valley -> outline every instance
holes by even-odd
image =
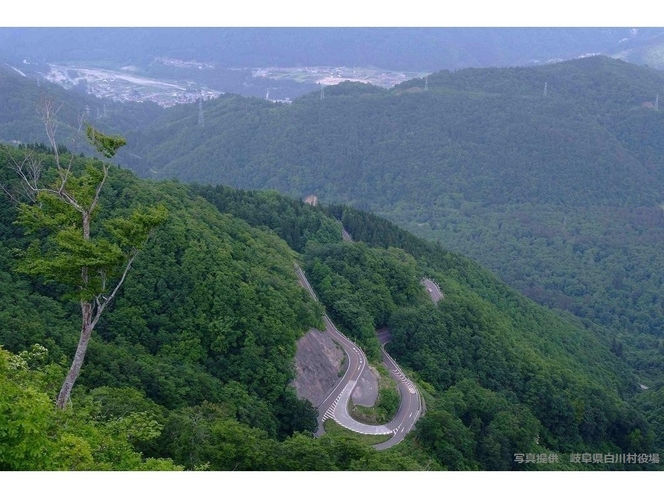
[[[415,77],[424,77],[425,73],[389,71],[374,68],[326,67],[302,67],[234,68],[222,69],[227,73],[219,73],[215,76],[208,75],[216,69],[215,64],[158,57],[146,69],[135,65],[124,66],[116,69],[101,68],[83,63],[47,64],[49,71],[36,75],[67,89],[75,89],[101,99],[107,99],[120,102],[154,102],[162,107],[166,107],[216,98],[227,90],[226,74],[230,72],[238,75],[250,74],[247,86],[265,85],[265,99],[269,101],[271,85],[277,89],[284,81],[307,85],[330,86],[346,81],[362,82],[388,88]],[[282,94],[280,100],[288,102],[301,94],[290,93],[285,98]],[[157,76],[148,76],[155,72],[154,67],[160,68]]]
[[[664,241],[663,117],[656,104],[664,79],[659,71],[599,55],[534,67],[474,68],[428,73],[383,70],[351,65],[216,65],[188,54],[115,64],[55,63],[47,82],[14,61],[0,69],[0,135],[8,143],[0,149],[0,331],[0,428],[0,470],[368,470],[660,470],[664,441],[663,259],[658,249]],[[139,251],[108,311],[98,322],[69,407],[57,410],[52,403],[75,349],[82,310],[71,275],[46,274],[37,254],[71,254],[93,269],[96,251],[126,246],[133,216],[154,208],[165,216]],[[102,138],[86,149],[70,138],[83,111],[93,127],[123,143],[99,198],[91,244],[75,231],[80,216],[58,207],[47,194],[36,203],[25,192],[24,165],[34,165],[34,181],[59,179],[85,194],[102,170],[93,156],[104,151]],[[58,100],[61,146],[43,139],[44,127],[33,110],[46,93]],[[388,394],[362,414],[376,423],[354,422],[349,414],[353,388],[361,384]],[[370,364],[394,384],[378,388],[365,377]],[[364,433],[382,433],[382,439],[351,437],[344,427]],[[216,86],[223,76],[250,96]],[[323,362],[319,377],[310,362]],[[52,169],[62,159],[68,170]],[[48,220],[37,231],[33,220]],[[98,278],[107,286],[105,267]]]

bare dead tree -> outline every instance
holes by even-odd
[[[49,192],[59,195],[63,195],[70,174],[74,158],[72,153],[67,163],[63,165],[60,160],[60,148],[56,139],[58,124],[57,115],[63,105],[56,106],[52,99],[42,95],[37,106],[37,113],[45,127],[48,143],[53,151],[57,174],[59,179],[58,183],[50,188],[45,185],[42,180],[44,165],[44,156],[28,150],[17,160],[9,150],[9,157],[15,172],[21,181],[18,186],[19,191],[13,191],[4,184],[0,184],[0,187],[16,205],[22,202],[35,202],[40,191]],[[83,126],[83,116],[79,115],[76,131],[70,139],[74,150]]]

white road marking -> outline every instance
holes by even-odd
[[[337,419],[336,412],[337,407],[347,416],[345,408],[337,405],[347,389],[351,390],[358,381],[352,378],[363,369],[364,357],[362,351],[342,334],[338,330],[330,320],[328,316],[324,315],[325,321],[328,326],[327,331],[336,335],[340,336],[342,345],[346,351],[351,348],[357,354],[359,365],[354,374],[351,374],[350,380],[353,385],[347,384],[321,417],[323,421],[330,418],[336,421],[343,426],[344,424]],[[383,348],[383,352],[386,359],[384,360],[391,370],[398,382],[402,384],[407,388],[411,395],[416,395],[417,391],[412,383],[401,370],[398,365]],[[414,420],[406,423],[401,423],[394,430],[384,429],[395,435],[409,431],[414,427]],[[315,299],[317,299],[300,268],[296,266],[298,273],[302,278],[302,280]],[[363,429],[359,430],[348,427],[346,427],[357,432],[368,434],[376,434],[375,430],[367,432]],[[408,419],[412,419],[414,413],[416,420],[420,413],[420,408],[415,412],[410,412]],[[379,335],[380,338],[389,338],[389,333],[385,332]],[[326,399],[321,405],[325,403],[331,397],[332,393]]]

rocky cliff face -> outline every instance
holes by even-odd
[[[296,365],[296,377],[293,383],[299,397],[309,400],[314,406],[318,406],[324,399],[338,381],[345,369],[344,354],[343,350],[325,333],[312,329],[297,342]]]

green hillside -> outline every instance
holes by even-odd
[[[122,106],[108,130],[125,133],[129,143],[119,162],[154,180],[141,180],[128,170],[114,167],[102,195],[98,221],[121,218],[140,206],[164,205],[169,215],[137,257],[115,301],[97,324],[69,410],[55,410],[53,403],[79,338],[81,308],[66,285],[17,273],[18,265],[37,239],[49,244],[44,232],[25,234],[9,196],[0,199],[0,470],[78,469],[339,470],[499,470],[660,469],[651,459],[664,448],[662,302],[662,181],[659,113],[653,108],[661,80],[660,73],[604,58],[591,58],[538,68],[441,72],[407,84],[389,91],[360,84],[342,84],[285,105],[227,95],[205,105],[205,127],[196,126],[197,108],[186,106],[122,116]],[[321,326],[321,310],[297,283],[293,263],[303,266],[329,315],[375,359],[379,352],[374,329],[388,327],[393,335],[387,350],[413,376],[424,395],[428,411],[405,442],[383,453],[338,433],[314,439],[315,409],[291,388],[296,342],[310,327]],[[39,118],[21,118],[34,110],[40,92],[21,78],[0,72],[0,82],[14,98],[15,109],[2,126],[23,142],[44,141],[30,131]],[[14,168],[32,153],[52,172],[53,154],[43,145],[19,148],[0,146],[0,184],[15,196],[21,191]],[[650,455],[651,462],[573,463],[574,455]],[[424,276],[436,279],[446,297],[435,307],[419,282]],[[65,136],[83,102],[67,93]],[[515,454],[556,456],[547,462],[518,463]],[[296,198],[315,193],[323,205],[312,208]],[[340,221],[357,243],[342,243]],[[473,256],[522,294],[461,253]],[[199,182],[191,185],[163,179],[172,176]],[[85,158],[75,157],[74,173],[82,170]],[[248,191],[234,186],[282,191]],[[563,310],[546,309],[529,298]]]
[[[657,420],[648,423],[650,398],[642,398],[632,371],[597,332],[535,305],[468,260],[415,237],[380,218],[347,208],[315,208],[271,192],[246,192],[224,187],[187,186],[178,183],[141,181],[126,170],[114,168],[101,200],[100,221],[141,205],[163,204],[169,216],[138,256],[117,299],[98,324],[69,410],[55,410],[52,402],[70,360],[79,327],[80,308],[67,298],[63,285],[17,274],[16,264],[35,235],[26,235],[16,223],[16,206],[2,196],[0,291],[1,397],[0,468],[7,470],[71,469],[350,470],[488,469],[524,468],[515,463],[513,453],[560,454],[558,464],[529,464],[530,468],[582,468],[569,463],[570,453],[656,453],[660,449]],[[389,351],[413,373],[425,392],[428,410],[408,441],[381,453],[341,434],[311,438],[315,422],[312,405],[297,399],[291,386],[296,341],[310,326],[320,326],[320,309],[297,283],[293,262],[304,263],[327,309],[370,353],[375,346],[374,328],[389,326],[395,335]],[[10,192],[17,186],[13,165],[31,150],[3,148],[0,158],[0,180]],[[438,307],[431,305],[418,280],[425,275],[437,278],[447,297]],[[361,242],[342,245],[338,217]],[[626,464],[589,467],[651,469],[654,464]]]
[[[361,197],[369,207],[386,207],[399,200],[420,200],[412,208],[441,208],[454,201],[452,194],[462,194],[462,200],[483,206],[519,202],[560,203],[589,206],[621,204],[640,205],[659,201],[659,187],[651,183],[662,175],[645,161],[643,144],[657,154],[657,119],[642,106],[645,101],[653,104],[663,79],[658,72],[604,58],[591,58],[539,68],[483,69],[435,73],[428,78],[428,92],[422,79],[404,83],[389,91],[357,83],[345,83],[328,89],[323,100],[315,93],[286,106],[228,95],[210,103],[203,128],[195,126],[197,115],[185,106],[169,111],[151,127],[131,140],[134,149],[143,159],[126,159],[128,164],[140,171],[154,170],[158,176],[237,184],[243,187],[275,187],[299,194],[311,192],[358,203]]]
[[[121,160],[141,175],[229,185],[244,188],[275,189],[296,197],[314,194],[324,203],[343,203],[379,214],[420,236],[472,257],[529,297],[608,328],[620,353],[637,369],[647,387],[661,386],[664,264],[659,247],[664,240],[663,223],[664,149],[659,138],[664,130],[664,116],[656,108],[664,81],[661,72],[604,57],[588,58],[537,67],[444,71],[385,90],[354,82],[326,88],[323,100],[318,92],[284,105],[227,95],[205,106],[205,127],[197,127],[194,107],[169,110],[149,127],[130,135],[131,146]]]

